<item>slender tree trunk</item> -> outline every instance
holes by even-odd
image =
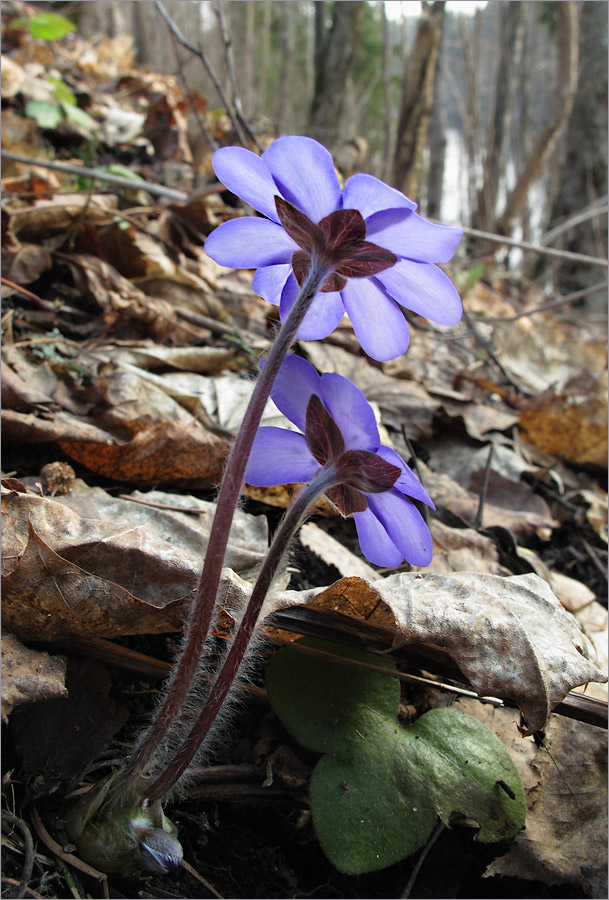
[[[423,158],[423,151],[426,143],[433,102],[433,85],[438,52],[441,38],[445,4],[442,0],[431,3],[424,2],[413,49],[409,56],[404,77],[402,98],[397,132],[393,179],[394,185],[414,199],[418,196]]]
[[[243,103],[246,116],[251,119],[255,112],[254,96],[254,25],[255,9],[254,5],[251,1],[245,3],[245,31],[244,54],[242,71],[243,75],[242,79],[243,89]]]
[[[479,164],[480,150],[478,68],[475,63],[479,58],[481,23],[480,9],[475,11],[470,35],[469,22],[464,15],[459,17],[459,25],[462,51],[465,74],[465,103],[460,105],[460,110],[463,127],[463,138],[467,159],[467,203],[470,216],[470,222],[476,205],[476,187]]]
[[[427,196],[426,215],[431,218],[440,218],[443,190],[443,182],[447,140],[446,136],[447,124],[444,106],[444,77],[442,61],[442,43],[439,50],[434,82],[434,91],[433,110],[429,130],[429,167],[427,181]]]
[[[257,92],[259,99],[261,109],[269,110],[269,77],[271,57],[271,37],[273,6],[273,0],[265,0],[263,7],[263,14],[262,35],[260,43],[262,51],[257,68],[258,84],[258,88]]]
[[[554,5],[558,22],[558,60],[557,64],[555,108],[551,119],[542,129],[514,188],[508,196],[505,208],[495,228],[502,234],[507,234],[513,221],[520,213],[526,201],[527,193],[554,153],[559,139],[563,133],[569,120],[577,89],[578,81],[578,12],[575,0],[566,0]]]
[[[486,151],[482,187],[478,194],[474,224],[479,230],[490,231],[494,227],[500,182],[504,179],[511,122],[514,110],[515,74],[517,70],[521,47],[521,35],[520,20],[523,6],[520,0],[512,0],[500,7],[499,27],[500,55],[495,88],[494,111]]]
[[[392,129],[391,125],[392,119],[391,88],[391,71],[392,45],[390,36],[388,19],[384,0],[381,1],[382,41],[382,71],[384,108],[383,113],[384,146],[382,157],[382,178],[386,181],[390,176],[392,149]]]
[[[279,134],[289,133],[292,126],[292,98],[291,94],[294,59],[293,6],[291,2],[284,2],[280,4],[281,63],[279,81],[277,120],[277,129]]]
[[[339,139],[344,107],[344,91],[352,68],[359,35],[359,28],[364,6],[364,0],[343,0],[334,4],[332,14],[332,25],[329,33],[320,45],[320,26],[316,18],[316,72],[315,87],[309,119],[309,133],[330,148],[334,147]]]

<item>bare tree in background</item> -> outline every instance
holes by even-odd
[[[292,3],[284,2],[280,4],[280,30],[281,62],[279,75],[278,106],[276,118],[277,124],[277,130],[279,134],[290,133],[292,126],[292,103],[291,92],[294,58],[294,37],[293,14],[294,8]]]
[[[577,91],[578,81],[578,10],[576,0],[566,0],[566,2],[555,3],[553,7],[557,18],[557,30],[558,52],[555,81],[556,85],[554,108],[549,117],[549,121],[542,128],[514,188],[508,196],[504,210],[495,227],[502,234],[507,234],[514,219],[519,215],[525,204],[528,192],[554,153],[559,139],[567,126]]]
[[[480,230],[492,231],[495,224],[497,203],[500,185],[505,176],[511,122],[514,112],[515,86],[515,74],[520,64],[522,40],[521,16],[523,5],[519,0],[501,4],[499,26],[500,41],[499,62],[495,87],[494,110],[485,155],[482,187],[478,193],[476,209],[473,220],[474,226]]]
[[[427,179],[426,215],[432,218],[439,218],[441,213],[444,174],[447,140],[447,123],[444,100],[444,80],[442,68],[442,41],[438,53],[433,91],[434,95],[433,108],[429,129],[428,141],[429,145],[429,165]]]
[[[341,137],[340,129],[343,113],[345,86],[352,68],[359,34],[359,28],[364,6],[363,0],[343,0],[343,2],[335,2],[332,11],[332,22],[329,29],[325,28],[323,20],[325,4],[321,2],[315,2],[315,85],[309,120],[309,133],[331,149]]]
[[[438,0],[432,3],[424,2],[413,47],[407,60],[397,133],[392,182],[408,196],[416,199],[419,193],[423,154],[427,138],[433,103],[433,93],[435,70],[442,33],[445,5],[444,0]]]

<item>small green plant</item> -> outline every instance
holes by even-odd
[[[33,38],[48,41],[58,40],[75,31],[76,27],[72,22],[63,16],[55,13],[47,12],[42,12],[30,18],[18,18],[13,20],[10,25],[11,29],[25,29]]]
[[[267,666],[266,684],[271,704],[285,727],[304,747],[324,754],[315,767],[309,788],[313,823],[324,852],[340,871],[356,875],[382,868],[409,856],[426,843],[439,819],[445,825],[463,821],[478,824],[477,841],[496,842],[515,836],[525,825],[526,803],[520,779],[509,753],[492,732],[475,719],[454,708],[432,709],[406,729],[397,722],[400,689],[394,662],[377,655],[316,639],[305,639],[278,651]],[[302,653],[297,646],[323,652],[323,656]]]
[[[40,128],[52,130],[58,127],[63,121],[68,120],[75,125],[88,129],[94,126],[94,120],[83,110],[78,107],[76,97],[67,85],[60,79],[51,76],[47,79],[53,86],[52,96],[54,100],[29,101],[25,106],[25,115],[35,120]]]

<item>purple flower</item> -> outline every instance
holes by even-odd
[[[325,496],[344,514],[354,518],[362,551],[369,560],[379,566],[396,567],[405,560],[416,566],[427,566],[432,559],[432,540],[424,519],[409,497],[436,508],[418,479],[395,451],[381,444],[373,411],[362,393],[349,379],[337,374],[318,374],[311,364],[298,356],[290,355],[284,360],[270,395],[281,412],[304,433],[299,433],[278,427],[264,426],[258,429],[245,475],[246,482],[259,486],[310,481],[322,468],[332,467],[337,476]]]
[[[321,258],[332,272],[313,301],[297,334],[301,339],[314,340],[324,338],[336,328],[346,311],[363,350],[376,360],[387,360],[403,354],[409,344],[409,330],[400,305],[445,326],[458,323],[462,313],[460,298],[448,276],[434,264],[449,262],[463,234],[460,229],[433,224],[415,213],[416,204],[372,175],[356,174],[348,179],[342,192],[330,153],[321,145],[308,137],[288,136],[276,140],[260,157],[241,147],[228,147],[217,150],[212,161],[219,180],[267,218],[243,217],[225,222],[207,237],[205,249],[217,263],[234,268],[257,268],[252,288],[267,301],[279,305],[282,322],[288,316],[313,257]]]

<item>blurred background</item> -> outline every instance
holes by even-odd
[[[331,149],[343,174],[363,169],[386,180],[420,203],[422,213],[432,218],[594,256],[607,256],[607,2],[595,2],[440,2],[265,0],[167,0],[163,6],[179,33],[202,50],[207,68],[173,33],[153,0],[138,2],[95,1],[83,3],[39,4],[69,15],[84,38],[130,37],[135,64],[177,76],[183,92],[199,105],[197,114],[187,113],[188,148],[195,168],[208,170],[210,145],[240,141],[233,125],[236,111],[261,147],[280,134],[305,133],[315,137]],[[598,272],[588,266],[512,251],[500,252],[497,260],[566,294],[598,282]],[[605,306],[605,291],[587,298]],[[476,253],[498,249],[476,241]],[[159,139],[157,153],[169,155],[165,133],[165,147]]]

